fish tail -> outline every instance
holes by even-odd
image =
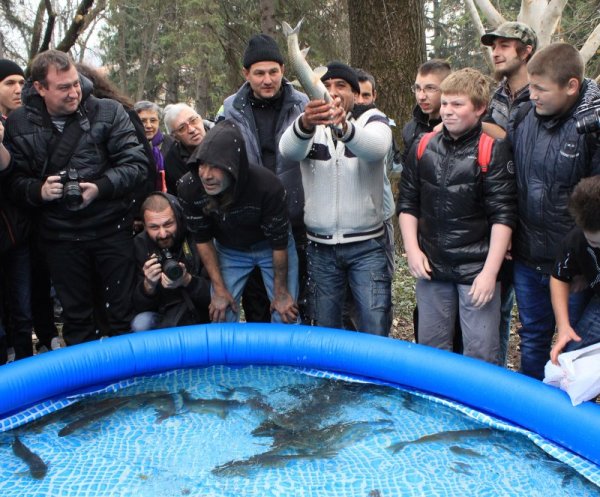
[[[298,23],[295,28],[292,29],[290,25],[284,21],[283,20],[281,24],[283,32],[286,37],[296,34],[298,34],[300,30],[300,28],[304,20],[304,18],[302,18]]]

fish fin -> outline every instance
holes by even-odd
[[[319,79],[325,75],[328,69],[326,66],[319,66],[313,70],[313,72]]]
[[[303,48],[300,52],[305,60],[310,50],[310,47]]]
[[[228,414],[227,410],[223,409],[217,413],[217,414],[220,419],[226,419],[228,415]]]
[[[391,445],[386,448],[391,451],[392,451],[393,454],[395,454],[402,450],[409,442],[398,442],[396,443]]]
[[[304,18],[302,18],[298,23],[295,28],[292,29],[290,25],[284,21],[283,20],[281,24],[284,35],[287,37],[294,34],[298,34],[300,30],[300,28],[304,20]]]
[[[298,79],[295,79],[289,83],[295,87],[298,88],[302,88],[302,86]]]

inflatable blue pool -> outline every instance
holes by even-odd
[[[129,378],[185,368],[219,365],[281,365],[322,370],[370,378],[417,390],[456,402],[535,433],[600,467],[600,406],[589,402],[574,408],[564,392],[522,375],[476,360],[407,342],[358,333],[314,327],[254,324],[214,324],[193,326],[127,335],[93,342],[26,359],[0,368],[0,418],[6,418],[34,405],[70,394],[90,390]]]

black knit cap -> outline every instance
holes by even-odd
[[[13,75],[19,75],[24,77],[24,73],[20,66],[14,62],[10,60],[6,59],[0,59],[0,81],[4,80],[7,77]]]
[[[360,88],[358,78],[355,70],[351,67],[339,61],[332,61],[327,66],[327,72],[320,78],[323,82],[329,79],[336,78],[345,80],[351,87],[355,93],[360,93]]]
[[[280,64],[284,64],[284,60],[277,44],[273,38],[265,34],[259,34],[252,37],[249,41],[243,57],[243,65],[247,70],[253,63],[264,61],[274,61]]]

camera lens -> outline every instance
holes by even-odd
[[[162,270],[166,275],[169,279],[173,281],[179,279],[183,274],[183,269],[177,262],[172,259],[169,259],[163,263]]]
[[[74,181],[67,181],[65,185],[64,184],[63,196],[66,206],[70,209],[76,209],[83,201],[81,189],[78,182]]]

